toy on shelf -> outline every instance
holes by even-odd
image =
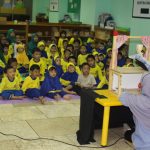
[[[145,58],[147,61],[150,56],[150,36],[134,36],[118,35],[118,33],[116,31],[114,32],[113,41],[112,58],[110,67],[109,78],[109,90],[111,90],[115,92],[118,96],[123,92],[121,91],[129,91],[133,92],[134,91],[138,91],[138,85],[140,81],[143,74],[144,73],[146,73],[146,71],[139,67],[121,67],[123,68],[117,67],[117,61],[118,49],[129,39],[141,39],[141,40],[143,44],[146,48]],[[138,46],[138,51],[141,50],[141,46]]]
[[[72,21],[72,17],[71,19],[70,15],[66,14],[65,16],[64,14],[64,18],[58,22],[67,23],[71,23]]]
[[[114,20],[111,14],[107,13],[104,13],[99,16],[98,26],[103,27],[101,28],[114,29],[116,25]]]
[[[15,8],[25,8],[23,1],[24,0],[17,0],[15,6]]]

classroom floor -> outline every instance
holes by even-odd
[[[79,145],[76,139],[76,131],[78,130],[79,118],[80,100],[74,100],[72,101],[68,101],[50,102],[46,105],[42,105],[37,103],[29,103],[7,104],[0,104],[0,132],[11,134],[15,134],[24,138],[33,138],[44,137],[57,139],[69,143]],[[15,137],[7,137],[0,134],[0,150],[61,150],[97,150],[93,148],[81,148],[73,147],[63,144],[51,141],[46,140],[30,141],[26,141],[19,139]],[[121,127],[116,129],[109,129],[109,145],[115,141],[122,136],[123,130]],[[134,149],[123,140],[120,140],[116,145],[109,148],[103,148],[103,150],[130,150]],[[101,134],[101,130],[95,130],[95,138],[97,142],[87,146],[99,146],[99,143]]]

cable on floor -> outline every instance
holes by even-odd
[[[23,138],[17,135],[13,134],[8,134],[1,132],[0,133],[1,134],[5,136],[13,136],[18,138],[22,140],[29,141],[45,140],[48,140],[56,142],[65,144],[66,145],[73,146],[71,147],[84,148],[106,148],[111,147],[118,143],[120,140],[124,139],[124,137],[121,137],[118,139],[113,143],[107,146],[96,146],[98,147],[94,146],[80,146],[72,144],[62,141],[56,139],[46,138],[41,138],[29,139]]]

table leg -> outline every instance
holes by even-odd
[[[109,121],[110,111],[110,107],[104,107],[103,121],[102,131],[101,142],[101,146],[106,146],[107,145],[108,133]]]

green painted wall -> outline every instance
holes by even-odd
[[[68,0],[59,0],[59,11],[57,12],[49,12],[49,6],[50,0],[38,0],[38,3],[37,0],[33,0],[32,20],[34,21],[36,20],[36,16],[39,12],[42,13],[46,13],[49,17],[49,22],[57,22],[61,19],[62,19],[65,14],[68,14],[67,12],[68,6]],[[79,21],[80,19],[80,15],[78,14],[69,13],[70,16],[72,17],[74,21]]]
[[[81,0],[81,8],[80,17],[80,21],[83,23],[94,25],[96,12],[95,6],[96,8],[96,0]]]
[[[94,25],[92,26],[97,25],[98,21],[98,18],[99,14],[107,12],[112,14],[117,24],[117,26],[130,28],[131,32],[131,35],[149,35],[150,33],[149,31],[150,19],[132,18],[132,9],[133,1],[131,0],[81,0],[81,10],[80,15],[78,14],[70,14],[73,19],[74,20],[79,21],[79,18],[82,23],[84,23]],[[62,19],[65,13],[66,14],[67,14],[68,0],[59,0],[59,12],[48,12],[49,4],[49,0],[37,0],[33,0],[33,20],[35,20],[35,17],[38,12],[41,12],[49,14],[49,21],[52,22],[58,22],[58,20]],[[135,49],[135,44],[139,43],[141,41],[135,41],[135,40],[131,42],[130,47],[130,53],[134,53]]]
[[[33,0],[32,11],[32,20],[35,21],[36,19],[36,15],[39,13],[46,13],[48,15],[49,1],[50,0]]]
[[[114,17],[117,24],[117,26],[125,27],[129,27],[131,32],[130,34],[134,36],[135,35],[143,36],[150,35],[149,28],[150,23],[150,19],[134,18],[132,18],[132,11],[133,1],[131,0],[112,0],[114,1],[110,1],[110,11]],[[141,43],[140,40],[131,40],[130,45],[130,54],[134,53],[135,51],[136,45],[137,43]]]
[[[110,6],[111,8],[110,3],[112,0],[96,0],[96,4],[94,5],[96,5],[95,10],[95,14],[96,12],[95,17],[95,25],[99,24],[98,23],[98,18],[100,14],[105,13],[110,13]]]

